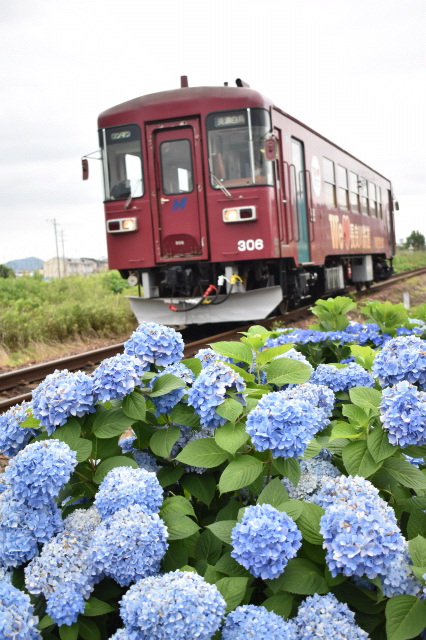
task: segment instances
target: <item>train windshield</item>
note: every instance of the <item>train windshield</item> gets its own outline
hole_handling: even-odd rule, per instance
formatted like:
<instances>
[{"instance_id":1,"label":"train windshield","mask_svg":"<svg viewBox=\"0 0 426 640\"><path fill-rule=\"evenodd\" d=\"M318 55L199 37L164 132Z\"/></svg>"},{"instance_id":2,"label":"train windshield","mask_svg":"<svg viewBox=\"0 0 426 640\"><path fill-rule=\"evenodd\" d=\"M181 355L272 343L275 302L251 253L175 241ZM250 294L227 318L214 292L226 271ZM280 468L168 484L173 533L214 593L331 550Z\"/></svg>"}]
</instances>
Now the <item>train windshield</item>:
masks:
<instances>
[{"instance_id":1,"label":"train windshield","mask_svg":"<svg viewBox=\"0 0 426 640\"><path fill-rule=\"evenodd\" d=\"M226 187L235 187L257 185L273 185L273 163L265 159L264 141L271 130L270 118L268 111L258 108L248 108L243 110L222 112L216 112L208 115L206 120L208 135L210 175L211 185L219 190L220 184Z\"/></svg>"},{"instance_id":2,"label":"train windshield","mask_svg":"<svg viewBox=\"0 0 426 640\"><path fill-rule=\"evenodd\" d=\"M117 200L141 197L144 192L141 151L141 136L139 127L133 124L122 127L107 128L100 131L100 145L102 150L105 193L105 200Z\"/></svg>"}]
</instances>

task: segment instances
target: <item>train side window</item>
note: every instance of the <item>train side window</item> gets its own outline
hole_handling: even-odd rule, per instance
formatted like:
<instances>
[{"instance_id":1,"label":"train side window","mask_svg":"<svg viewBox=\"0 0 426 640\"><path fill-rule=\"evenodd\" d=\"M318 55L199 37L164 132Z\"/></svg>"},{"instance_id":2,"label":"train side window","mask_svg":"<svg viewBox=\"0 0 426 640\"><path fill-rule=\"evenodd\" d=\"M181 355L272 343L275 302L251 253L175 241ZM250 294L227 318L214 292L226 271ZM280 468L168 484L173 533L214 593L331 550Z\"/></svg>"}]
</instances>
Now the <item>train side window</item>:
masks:
<instances>
[{"instance_id":1,"label":"train side window","mask_svg":"<svg viewBox=\"0 0 426 640\"><path fill-rule=\"evenodd\" d=\"M370 215L374 217L377 217L376 191L376 185L371 182L368 183L369 201Z\"/></svg>"},{"instance_id":2,"label":"train side window","mask_svg":"<svg viewBox=\"0 0 426 640\"><path fill-rule=\"evenodd\" d=\"M170 195L184 193L190 193L193 189L193 175L191 149L191 144L189 139L173 140L165 141L160 144L160 155L161 171L163 194Z\"/></svg>"},{"instance_id":3,"label":"train side window","mask_svg":"<svg viewBox=\"0 0 426 640\"><path fill-rule=\"evenodd\" d=\"M337 164L337 174L338 196L338 204L340 208L345 209L349 209L349 199L348 178L347 169Z\"/></svg>"},{"instance_id":4,"label":"train side window","mask_svg":"<svg viewBox=\"0 0 426 640\"><path fill-rule=\"evenodd\" d=\"M382 198L381 193L381 189L378 185L376 188L377 205L377 209L378 217L383 220Z\"/></svg>"},{"instance_id":5,"label":"train side window","mask_svg":"<svg viewBox=\"0 0 426 640\"><path fill-rule=\"evenodd\" d=\"M361 203L362 214L367 215L369 214L368 198L368 195L367 180L363 178L360 178L360 185Z\"/></svg>"},{"instance_id":6,"label":"train side window","mask_svg":"<svg viewBox=\"0 0 426 640\"><path fill-rule=\"evenodd\" d=\"M350 203L352 212L360 213L360 203L359 186L358 177L356 173L350 172Z\"/></svg>"},{"instance_id":7,"label":"train side window","mask_svg":"<svg viewBox=\"0 0 426 640\"><path fill-rule=\"evenodd\" d=\"M105 194L105 200L117 200L141 197L144 192L144 186L142 164L141 139L140 130L137 125L131 124L126 126L104 129L99 132L100 144L102 152Z\"/></svg>"},{"instance_id":8,"label":"train side window","mask_svg":"<svg viewBox=\"0 0 426 640\"><path fill-rule=\"evenodd\" d=\"M334 162L326 158L323 158L324 178L325 195L326 205L336 207L336 188L335 171Z\"/></svg>"}]
</instances>

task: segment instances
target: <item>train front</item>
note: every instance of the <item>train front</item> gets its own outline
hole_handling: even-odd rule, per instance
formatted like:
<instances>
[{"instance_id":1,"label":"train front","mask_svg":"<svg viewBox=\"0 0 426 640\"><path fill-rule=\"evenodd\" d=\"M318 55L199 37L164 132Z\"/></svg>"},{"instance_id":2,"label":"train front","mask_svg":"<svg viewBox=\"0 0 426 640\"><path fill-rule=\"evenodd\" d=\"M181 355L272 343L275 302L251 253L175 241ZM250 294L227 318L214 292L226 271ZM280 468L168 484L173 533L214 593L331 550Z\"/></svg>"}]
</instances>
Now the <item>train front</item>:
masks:
<instances>
[{"instance_id":1,"label":"train front","mask_svg":"<svg viewBox=\"0 0 426 640\"><path fill-rule=\"evenodd\" d=\"M105 191L105 209L109 267L140 286L140 296L131 297L132 308L138 320L175 324L255 320L268 316L282 300L282 289L270 272L279 253L277 242L279 232L275 201L274 161L266 158L265 141L271 140L270 101L246 86L183 88L149 95L124 103L101 114L98 121Z\"/></svg>"}]
</instances>

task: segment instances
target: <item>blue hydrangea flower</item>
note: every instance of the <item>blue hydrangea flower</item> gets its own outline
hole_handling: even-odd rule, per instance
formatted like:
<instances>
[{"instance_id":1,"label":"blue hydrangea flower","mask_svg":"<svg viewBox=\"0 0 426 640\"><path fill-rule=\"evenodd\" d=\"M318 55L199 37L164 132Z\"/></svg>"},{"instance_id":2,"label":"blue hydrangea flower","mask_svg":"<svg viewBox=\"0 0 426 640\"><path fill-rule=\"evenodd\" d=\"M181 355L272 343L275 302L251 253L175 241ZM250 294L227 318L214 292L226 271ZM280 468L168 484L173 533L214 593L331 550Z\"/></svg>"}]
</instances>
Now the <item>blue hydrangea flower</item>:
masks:
<instances>
[{"instance_id":1,"label":"blue hydrangea flower","mask_svg":"<svg viewBox=\"0 0 426 640\"><path fill-rule=\"evenodd\" d=\"M71 581L67 582L63 582L51 593L47 599L46 613L53 619L58 626L66 625L70 625L77 621L79 614L83 613L86 605L83 594L79 588Z\"/></svg>"},{"instance_id":2,"label":"blue hydrangea flower","mask_svg":"<svg viewBox=\"0 0 426 640\"><path fill-rule=\"evenodd\" d=\"M255 408L249 413L247 418L246 429L252 439L253 445L258 451L271 450L273 457L297 457L303 454L310 440L316 432L326 426L331 409L330 405L334 397L333 392L325 387L305 383L283 391L273 392L263 396Z\"/></svg>"},{"instance_id":3,"label":"blue hydrangea flower","mask_svg":"<svg viewBox=\"0 0 426 640\"><path fill-rule=\"evenodd\" d=\"M185 388L181 387L161 396L153 397L152 400L156 409L156 415L165 414L171 411L176 404L182 399L186 392ZM194 374L186 366L181 363L176 364L167 366L162 372L150 380L149 385L152 389L156 380L165 374L172 374L182 379L185 383L190 384L194 381Z\"/></svg>"},{"instance_id":4,"label":"blue hydrangea flower","mask_svg":"<svg viewBox=\"0 0 426 640\"><path fill-rule=\"evenodd\" d=\"M242 377L238 374L226 364L219 361L205 367L198 376L188 394L188 404L194 407L195 411L200 417L201 424L212 428L225 424L226 420L217 414L216 409L225 399L227 390L234 387L238 392L244 391L246 385Z\"/></svg>"},{"instance_id":5,"label":"blue hydrangea flower","mask_svg":"<svg viewBox=\"0 0 426 640\"><path fill-rule=\"evenodd\" d=\"M37 435L38 431L34 429L20 426L27 419L28 415L27 410L31 407L31 403L24 403L20 405L16 405L0 416L0 452L9 458L13 457L26 446L29 441L33 436Z\"/></svg>"},{"instance_id":6,"label":"blue hydrangea flower","mask_svg":"<svg viewBox=\"0 0 426 640\"><path fill-rule=\"evenodd\" d=\"M273 612L268 611L264 606L244 605L238 607L227 616L225 624L222 630L222 640L253 640L257 635L270 640L297 640L296 632L292 623L284 621L282 617Z\"/></svg>"},{"instance_id":7,"label":"blue hydrangea flower","mask_svg":"<svg viewBox=\"0 0 426 640\"><path fill-rule=\"evenodd\" d=\"M405 542L397 523L394 511L379 497L377 489L365 478L340 476L325 482L323 489L317 494L315 501L326 509L320 521L320 531L324 538L324 547L327 551L326 560L332 576L342 573L347 576L357 576L361 577L365 574L370 579L386 572L386 567L397 559L404 550Z\"/></svg>"},{"instance_id":8,"label":"blue hydrangea flower","mask_svg":"<svg viewBox=\"0 0 426 640\"><path fill-rule=\"evenodd\" d=\"M116 631L116 633L112 636L111 636L109 640L130 640L127 630L124 628Z\"/></svg>"},{"instance_id":9,"label":"blue hydrangea flower","mask_svg":"<svg viewBox=\"0 0 426 640\"><path fill-rule=\"evenodd\" d=\"M92 378L88 375L80 371L76 372L70 372L66 369L62 371L57 370L52 374L48 375L45 379L32 393L32 404L34 416L40 420L40 424L45 427L50 436L56 428L64 424L70 416L80 417L95 410L94 406L95 402Z\"/></svg>"},{"instance_id":10,"label":"blue hydrangea flower","mask_svg":"<svg viewBox=\"0 0 426 640\"><path fill-rule=\"evenodd\" d=\"M0 582L0 637L6 639L10 638L14 640L41 640L42 636L37 629L38 621L38 617L34 615L34 609L30 602L29 596L15 587L10 582Z\"/></svg>"},{"instance_id":11,"label":"blue hydrangea flower","mask_svg":"<svg viewBox=\"0 0 426 640\"><path fill-rule=\"evenodd\" d=\"M423 599L424 596L423 591L424 588L422 584L415 576L413 572L410 556L408 552L408 545L406 544L404 550L396 560L388 565L384 573L379 575L382 584L383 594L387 597L392 597L396 595L412 595Z\"/></svg>"},{"instance_id":12,"label":"blue hydrangea flower","mask_svg":"<svg viewBox=\"0 0 426 640\"><path fill-rule=\"evenodd\" d=\"M169 327L154 323L144 322L135 330L129 339L124 344L124 352L128 354L137 356L142 362L145 370L149 369L151 364L162 366L166 366L172 364L181 360L183 356L184 343L181 335L173 329Z\"/></svg>"},{"instance_id":13,"label":"blue hydrangea flower","mask_svg":"<svg viewBox=\"0 0 426 640\"><path fill-rule=\"evenodd\" d=\"M398 382L395 386L383 389L382 396L382 401L380 406L381 412L381 419L383 423L383 427L388 433L389 441L393 444L404 447L411 445L421 445L426 443L426 392L419 391L417 387L407 381Z\"/></svg>"},{"instance_id":14,"label":"blue hydrangea flower","mask_svg":"<svg viewBox=\"0 0 426 640\"><path fill-rule=\"evenodd\" d=\"M374 361L372 370L374 375L378 378L383 387L396 384L401 381L405 380L413 384L419 384L420 388L426 388L426 342L418 337L414 336L401 336L388 341L382 349L376 356Z\"/></svg>"},{"instance_id":15,"label":"blue hydrangea flower","mask_svg":"<svg viewBox=\"0 0 426 640\"><path fill-rule=\"evenodd\" d=\"M126 626L130 639L149 640L187 640L192 637L201 640L210 640L221 624L226 608L226 603L215 585L207 583L200 575L192 572L184 572L179 570L159 576L144 578L131 587L121 600L121 616Z\"/></svg>"},{"instance_id":16,"label":"blue hydrangea flower","mask_svg":"<svg viewBox=\"0 0 426 640\"><path fill-rule=\"evenodd\" d=\"M96 401L105 402L112 399L122 398L133 391L136 386L140 384L144 369L140 359L132 355L125 353L104 360L95 370L93 374L93 391Z\"/></svg>"},{"instance_id":17,"label":"blue hydrangea flower","mask_svg":"<svg viewBox=\"0 0 426 640\"><path fill-rule=\"evenodd\" d=\"M94 502L102 517L106 518L112 515L117 511L133 504L137 504L141 506L146 513L150 514L158 512L162 503L163 497L163 490L155 474L147 471L141 468L136 469L129 467L116 467L107 474L100 486Z\"/></svg>"},{"instance_id":18,"label":"blue hydrangea flower","mask_svg":"<svg viewBox=\"0 0 426 640\"><path fill-rule=\"evenodd\" d=\"M118 443L124 453L132 453L133 457L137 463L139 467L151 472L157 473L161 467L157 463L155 457L147 450L140 450L133 447L133 444L136 439L136 435L131 435L124 438L121 438Z\"/></svg>"},{"instance_id":19,"label":"blue hydrangea flower","mask_svg":"<svg viewBox=\"0 0 426 640\"><path fill-rule=\"evenodd\" d=\"M354 615L347 605L339 602L333 594L329 593L325 595L320 595L316 594L308 597L299 607L297 616L291 620L297 628L297 640L368 640L369 636L364 630L357 626Z\"/></svg>"},{"instance_id":20,"label":"blue hydrangea flower","mask_svg":"<svg viewBox=\"0 0 426 640\"><path fill-rule=\"evenodd\" d=\"M214 363L219 361L226 362L233 362L232 358L221 355L217 353L211 348L205 348L199 350L194 356L201 361L203 368Z\"/></svg>"},{"instance_id":21,"label":"blue hydrangea flower","mask_svg":"<svg viewBox=\"0 0 426 640\"><path fill-rule=\"evenodd\" d=\"M347 391L351 388L359 386L363 386L374 387L374 379L370 373L365 370L362 366L356 363L350 363L347 367L340 368L330 364L320 364L313 374L310 380L311 383L325 385L335 392L342 391Z\"/></svg>"},{"instance_id":22,"label":"blue hydrangea flower","mask_svg":"<svg viewBox=\"0 0 426 640\"><path fill-rule=\"evenodd\" d=\"M282 573L289 560L295 556L301 545L302 535L293 520L285 512L280 512L269 504L264 504L247 507L241 521L234 526L231 535L233 549L231 555L240 564L250 571L253 576L265 579L274 579Z\"/></svg>"},{"instance_id":23,"label":"blue hydrangea flower","mask_svg":"<svg viewBox=\"0 0 426 640\"><path fill-rule=\"evenodd\" d=\"M147 515L141 506L133 504L116 512L98 526L90 543L90 561L97 574L111 577L122 586L127 586L140 579L157 574L160 568L160 563L168 547L167 541L168 531L164 523L157 514Z\"/></svg>"},{"instance_id":24,"label":"blue hydrangea flower","mask_svg":"<svg viewBox=\"0 0 426 640\"><path fill-rule=\"evenodd\" d=\"M95 575L89 559L89 547L90 541L101 521L100 513L92 506L89 510L79 509L70 514L64 521L64 531L45 544L39 556L34 558L25 569L25 576L26 586L29 592L36 595L43 594L47 601L47 610L58 625L65 624L69 625L76 621L79 614L84 611L85 604L84 600L89 596L99 576Z\"/></svg>"},{"instance_id":25,"label":"blue hydrangea flower","mask_svg":"<svg viewBox=\"0 0 426 640\"><path fill-rule=\"evenodd\" d=\"M45 505L49 506L53 498L57 496L59 492L69 479L77 463L76 454L67 444L58 440L54 439L34 442L28 445L11 460L5 472L6 481L10 484L13 495L15 499L29 502L35 508Z\"/></svg>"},{"instance_id":26,"label":"blue hydrangea flower","mask_svg":"<svg viewBox=\"0 0 426 640\"><path fill-rule=\"evenodd\" d=\"M283 478L281 482L287 489L289 497L293 499L303 499L307 501L313 501L314 497L322 487L326 479L337 477L341 472L330 462L318 456L309 459L300 461L301 477L296 487L288 478Z\"/></svg>"}]
</instances>

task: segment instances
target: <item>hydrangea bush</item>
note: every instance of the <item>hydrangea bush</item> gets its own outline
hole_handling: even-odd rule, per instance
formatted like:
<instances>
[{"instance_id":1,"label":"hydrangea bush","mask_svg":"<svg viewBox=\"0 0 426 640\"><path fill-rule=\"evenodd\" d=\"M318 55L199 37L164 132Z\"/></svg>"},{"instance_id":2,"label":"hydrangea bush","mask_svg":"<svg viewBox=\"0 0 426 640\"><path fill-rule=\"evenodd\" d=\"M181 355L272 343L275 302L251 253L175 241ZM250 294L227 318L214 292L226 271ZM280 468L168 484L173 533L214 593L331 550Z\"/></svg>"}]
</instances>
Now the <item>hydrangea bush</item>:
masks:
<instances>
[{"instance_id":1,"label":"hydrangea bush","mask_svg":"<svg viewBox=\"0 0 426 640\"><path fill-rule=\"evenodd\" d=\"M267 637L273 640L362 640L406 640L420 637L426 627L426 346L420 325L390 326L388 309L369 314L377 323L349 323L344 314L354 306L346 298L317 303L318 325L308 330L250 328L238 342L219 342L184 360L182 336L171 328L143 322L125 344L124 354L103 361L93 374L54 372L33 393L33 401L0 415L0 451L10 460L0 479L0 638L56 640L224 640Z\"/></svg>"}]
</instances>

